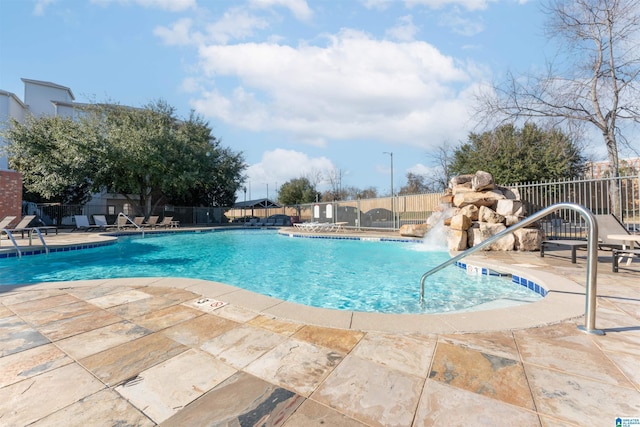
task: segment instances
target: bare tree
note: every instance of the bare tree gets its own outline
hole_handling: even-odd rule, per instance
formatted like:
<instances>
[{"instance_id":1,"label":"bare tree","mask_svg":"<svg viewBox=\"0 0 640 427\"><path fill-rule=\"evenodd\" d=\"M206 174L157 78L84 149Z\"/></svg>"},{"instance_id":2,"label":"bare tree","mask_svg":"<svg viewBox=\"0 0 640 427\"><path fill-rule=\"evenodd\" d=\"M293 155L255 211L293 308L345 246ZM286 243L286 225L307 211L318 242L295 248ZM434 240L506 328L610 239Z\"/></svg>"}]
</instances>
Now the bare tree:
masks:
<instances>
[{"instance_id":1,"label":"bare tree","mask_svg":"<svg viewBox=\"0 0 640 427\"><path fill-rule=\"evenodd\" d=\"M551 0L543 6L549 17L547 26L548 38L558 40L562 60L549 64L544 75L515 76L509 73L505 84L494 85L493 91L479 96L479 112L484 119L499 118L505 121L540 119L550 120L554 125L582 123L598 129L605 143L612 177L619 177L619 153L618 140L625 141L619 125L623 121L634 123L640 122L640 89L638 79L640 72L640 0ZM613 211L619 214L619 203L617 183L614 179L610 188L610 200Z\"/></svg>"},{"instance_id":2,"label":"bare tree","mask_svg":"<svg viewBox=\"0 0 640 427\"><path fill-rule=\"evenodd\" d=\"M343 173L341 169L335 168L327 172L327 178L329 182L331 189L327 192L330 199L333 200L342 200L346 198L346 194L342 190L342 177Z\"/></svg>"},{"instance_id":3,"label":"bare tree","mask_svg":"<svg viewBox=\"0 0 640 427\"><path fill-rule=\"evenodd\" d=\"M454 151L450 142L449 141L445 141L436 147L436 151L429 156L436 165L435 171L427 178L433 191L442 191L448 187L451 176L451 165L453 161Z\"/></svg>"}]
</instances>

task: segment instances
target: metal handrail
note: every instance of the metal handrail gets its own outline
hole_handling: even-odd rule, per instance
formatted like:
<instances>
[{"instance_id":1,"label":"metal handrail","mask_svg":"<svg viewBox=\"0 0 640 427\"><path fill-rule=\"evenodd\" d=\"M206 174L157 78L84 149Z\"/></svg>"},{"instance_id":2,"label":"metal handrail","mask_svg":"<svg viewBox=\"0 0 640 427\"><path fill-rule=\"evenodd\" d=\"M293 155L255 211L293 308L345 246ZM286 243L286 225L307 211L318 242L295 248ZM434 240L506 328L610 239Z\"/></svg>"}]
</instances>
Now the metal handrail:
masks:
<instances>
[{"instance_id":1,"label":"metal handrail","mask_svg":"<svg viewBox=\"0 0 640 427\"><path fill-rule=\"evenodd\" d=\"M22 253L13 235L10 231L10 230L5 228L1 230L0 231L0 238L2 234L2 232L6 233L8 237L14 246L18 254L18 258L21 258Z\"/></svg>"},{"instance_id":2,"label":"metal handrail","mask_svg":"<svg viewBox=\"0 0 640 427\"><path fill-rule=\"evenodd\" d=\"M43 237L39 228L37 227L36 227L29 231L29 244L31 247L32 241L32 232L35 231L39 238L42 243L42 244L45 249L45 252L48 256L49 252L49 249Z\"/></svg>"},{"instance_id":3,"label":"metal handrail","mask_svg":"<svg viewBox=\"0 0 640 427\"><path fill-rule=\"evenodd\" d=\"M137 224L132 219L122 212L121 211L118 215L118 217L122 216L123 217L140 231L141 231L143 239L144 237L144 229ZM119 230L119 226L118 224L118 228Z\"/></svg>"},{"instance_id":4,"label":"metal handrail","mask_svg":"<svg viewBox=\"0 0 640 427\"><path fill-rule=\"evenodd\" d=\"M420 280L420 304L424 299L424 288L426 278L435 273L465 257L489 245L503 237L540 219L552 213L562 209L568 209L576 211L582 215L586 220L588 224L587 255L586 297L585 312L585 326L579 325L578 328L588 333L604 335L604 331L596 329L595 325L596 313L595 315L596 303L597 281L598 227L597 222L592 212L583 206L571 203L558 203L539 211L516 224L502 231L457 255L423 274Z\"/></svg>"}]
</instances>

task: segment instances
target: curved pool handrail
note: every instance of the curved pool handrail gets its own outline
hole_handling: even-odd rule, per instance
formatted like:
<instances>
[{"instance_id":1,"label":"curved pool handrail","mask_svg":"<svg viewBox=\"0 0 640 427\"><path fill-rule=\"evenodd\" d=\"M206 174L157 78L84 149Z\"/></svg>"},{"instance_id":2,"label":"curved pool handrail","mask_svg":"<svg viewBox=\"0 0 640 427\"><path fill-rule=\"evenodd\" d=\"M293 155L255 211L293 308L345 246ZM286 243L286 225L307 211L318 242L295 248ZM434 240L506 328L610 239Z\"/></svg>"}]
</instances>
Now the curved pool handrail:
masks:
<instances>
[{"instance_id":1,"label":"curved pool handrail","mask_svg":"<svg viewBox=\"0 0 640 427\"><path fill-rule=\"evenodd\" d=\"M424 299L424 289L426 278L435 273L465 257L489 245L503 237L540 219L552 213L562 209L569 209L580 213L586 220L588 224L587 257L586 295L585 314L585 326L579 325L578 328L588 333L604 335L604 331L596 329L595 324L595 319L597 280L598 227L595 217L591 211L585 207L577 204L569 203L558 203L541 210L508 228L500 232L446 261L423 274L420 280L420 304Z\"/></svg>"}]
</instances>

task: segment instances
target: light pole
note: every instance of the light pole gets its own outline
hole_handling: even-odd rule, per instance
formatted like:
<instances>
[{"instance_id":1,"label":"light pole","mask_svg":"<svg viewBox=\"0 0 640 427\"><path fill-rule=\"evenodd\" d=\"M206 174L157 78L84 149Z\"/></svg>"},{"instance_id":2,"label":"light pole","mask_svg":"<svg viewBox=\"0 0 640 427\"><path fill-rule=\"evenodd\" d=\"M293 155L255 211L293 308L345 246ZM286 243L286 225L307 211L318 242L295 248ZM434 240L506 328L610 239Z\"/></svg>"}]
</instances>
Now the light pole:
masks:
<instances>
[{"instance_id":1,"label":"light pole","mask_svg":"<svg viewBox=\"0 0 640 427\"><path fill-rule=\"evenodd\" d=\"M267 196L265 204L266 214L265 218L267 218L269 215L269 207L268 209L269 201L269 186L267 182L266 186Z\"/></svg>"},{"instance_id":2,"label":"light pole","mask_svg":"<svg viewBox=\"0 0 640 427\"><path fill-rule=\"evenodd\" d=\"M390 188L391 200L392 222L392 229L395 230L395 217L394 200L393 179L393 152L383 152L383 154L389 154L390 156Z\"/></svg>"},{"instance_id":3,"label":"light pole","mask_svg":"<svg viewBox=\"0 0 640 427\"><path fill-rule=\"evenodd\" d=\"M247 187L245 186L243 186L244 196L244 205L243 218L243 222L245 226L246 224L246 199Z\"/></svg>"}]
</instances>

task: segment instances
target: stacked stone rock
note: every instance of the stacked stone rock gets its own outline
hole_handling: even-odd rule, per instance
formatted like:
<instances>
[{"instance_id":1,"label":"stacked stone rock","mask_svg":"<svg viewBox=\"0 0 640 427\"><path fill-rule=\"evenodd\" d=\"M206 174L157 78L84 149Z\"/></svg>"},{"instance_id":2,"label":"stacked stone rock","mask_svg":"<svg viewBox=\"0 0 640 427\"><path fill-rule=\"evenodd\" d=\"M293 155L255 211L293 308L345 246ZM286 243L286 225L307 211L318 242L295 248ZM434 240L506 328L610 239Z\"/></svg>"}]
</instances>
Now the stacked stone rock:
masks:
<instances>
[{"instance_id":1,"label":"stacked stone rock","mask_svg":"<svg viewBox=\"0 0 640 427\"><path fill-rule=\"evenodd\" d=\"M444 211L444 225L448 228L447 237L449 250L456 251L461 251L474 246L522 220L526 215L525 209L517 189L512 189L496 186L492 174L485 172L479 171L472 175L462 175L452 178L447 194L442 198L443 205L453 207ZM483 249L508 251L513 250L526 251L539 250L542 239L542 234L538 227L522 228L496 241Z\"/></svg>"}]
</instances>

